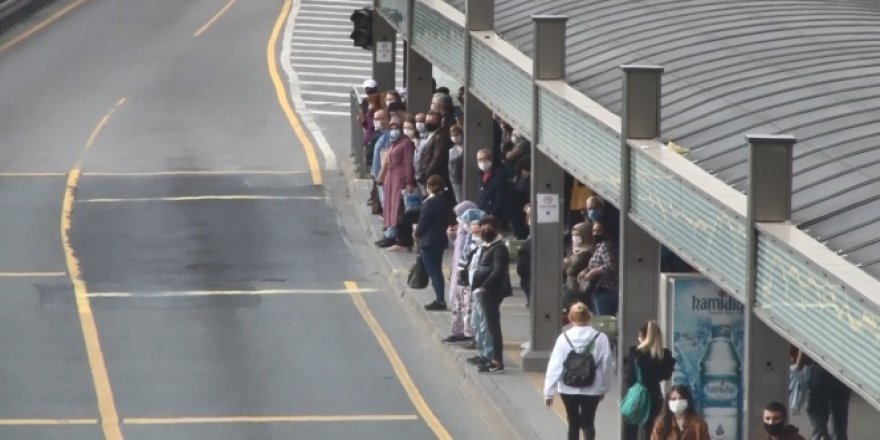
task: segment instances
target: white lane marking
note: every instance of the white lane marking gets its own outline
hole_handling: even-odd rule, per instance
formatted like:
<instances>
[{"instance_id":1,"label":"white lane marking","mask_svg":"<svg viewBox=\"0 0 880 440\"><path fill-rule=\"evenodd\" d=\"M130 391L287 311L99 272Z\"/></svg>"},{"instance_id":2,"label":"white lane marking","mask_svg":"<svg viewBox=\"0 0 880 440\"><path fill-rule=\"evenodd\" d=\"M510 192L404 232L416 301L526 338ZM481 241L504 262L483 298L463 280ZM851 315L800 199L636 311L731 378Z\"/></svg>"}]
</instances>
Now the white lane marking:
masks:
<instances>
[{"instance_id":1,"label":"white lane marking","mask_svg":"<svg viewBox=\"0 0 880 440\"><path fill-rule=\"evenodd\" d=\"M304 28L309 28L332 29L344 29L349 31L352 30L352 24L347 25L339 24L327 24L323 23L319 24L305 23L297 23L297 27L301 30Z\"/></svg>"},{"instance_id":2,"label":"white lane marking","mask_svg":"<svg viewBox=\"0 0 880 440\"><path fill-rule=\"evenodd\" d=\"M294 36L305 35L330 35L344 37L344 39L348 41L349 39L345 36L346 32L341 31L323 30L325 31L319 30L305 29L299 28L294 32Z\"/></svg>"},{"instance_id":3,"label":"white lane marking","mask_svg":"<svg viewBox=\"0 0 880 440\"><path fill-rule=\"evenodd\" d=\"M340 49L345 50L343 49L348 49L354 47L350 44L317 44L309 42L298 41L291 42L292 46L302 46L311 48L320 47L325 48ZM299 51L299 48L294 50Z\"/></svg>"},{"instance_id":4,"label":"white lane marking","mask_svg":"<svg viewBox=\"0 0 880 440\"><path fill-rule=\"evenodd\" d=\"M291 59L294 61L315 61L322 62L320 61L335 63L343 63L364 64L370 66L372 64L371 60L365 59L362 60L358 59L348 59L325 57L320 57L298 56L293 56Z\"/></svg>"},{"instance_id":5,"label":"white lane marking","mask_svg":"<svg viewBox=\"0 0 880 440\"><path fill-rule=\"evenodd\" d=\"M346 102L332 101L303 101L308 105L324 106L341 107L345 107L350 104Z\"/></svg>"},{"instance_id":6,"label":"white lane marking","mask_svg":"<svg viewBox=\"0 0 880 440\"><path fill-rule=\"evenodd\" d=\"M352 66L336 64L325 64L321 65L311 64L298 64L294 64L297 69L304 68L325 69L340 70L353 70L358 72L362 74L361 76L365 77L370 76L371 68L366 68L363 66ZM297 58L293 58L292 61L297 61Z\"/></svg>"},{"instance_id":7,"label":"white lane marking","mask_svg":"<svg viewBox=\"0 0 880 440\"><path fill-rule=\"evenodd\" d=\"M340 23L344 22L348 23L352 23L350 18L323 17L322 17L304 15L297 20L302 21L307 23L310 22L336 22Z\"/></svg>"},{"instance_id":8,"label":"white lane marking","mask_svg":"<svg viewBox=\"0 0 880 440\"><path fill-rule=\"evenodd\" d=\"M333 116L339 116L350 117L350 112L340 112L330 111L312 110L311 113L315 114Z\"/></svg>"},{"instance_id":9,"label":"white lane marking","mask_svg":"<svg viewBox=\"0 0 880 440\"><path fill-rule=\"evenodd\" d=\"M365 7L370 6L370 3L362 1L350 0L321 0L321 3L327 3L334 4L332 3L341 4L346 4L359 7Z\"/></svg>"},{"instance_id":10,"label":"white lane marking","mask_svg":"<svg viewBox=\"0 0 880 440\"><path fill-rule=\"evenodd\" d=\"M353 8L349 6L341 5L329 5L321 4L310 3L306 4L300 4L301 7L308 9L320 9L318 10L326 9L334 11L338 10L342 10L349 11L348 14L349 16L353 10L358 8ZM326 12L322 11L319 13L323 14ZM333 12L327 12L330 13L335 13Z\"/></svg>"},{"instance_id":11,"label":"white lane marking","mask_svg":"<svg viewBox=\"0 0 880 440\"><path fill-rule=\"evenodd\" d=\"M299 13L302 2L294 2L293 8L290 12L285 27L284 36L280 58L281 65L287 76L290 94L296 111L300 114L300 118L310 133L324 156L326 169L331 170L337 170L337 160L334 152L303 101L298 75L294 70L291 61L292 37L293 39L294 22Z\"/></svg>"},{"instance_id":12,"label":"white lane marking","mask_svg":"<svg viewBox=\"0 0 880 440\"><path fill-rule=\"evenodd\" d=\"M327 96L330 97L345 97L347 98L351 95L348 93L334 92L312 91L302 91L303 95ZM305 84L308 83L304 81L300 84Z\"/></svg>"},{"instance_id":13,"label":"white lane marking","mask_svg":"<svg viewBox=\"0 0 880 440\"><path fill-rule=\"evenodd\" d=\"M84 203L116 203L139 202L178 202L201 201L260 200L324 200L324 197L318 196L283 196L261 195L206 195L204 196L155 197L133 198L105 198L83 199L76 200L75 203L79 204Z\"/></svg>"},{"instance_id":14,"label":"white lane marking","mask_svg":"<svg viewBox=\"0 0 880 440\"><path fill-rule=\"evenodd\" d=\"M322 81L301 81L299 82L301 85L312 86L320 86L333 87L338 89L342 88L342 89L357 85L354 81L348 82L344 82ZM345 96L349 96L347 93Z\"/></svg>"},{"instance_id":15,"label":"white lane marking","mask_svg":"<svg viewBox=\"0 0 880 440\"><path fill-rule=\"evenodd\" d=\"M91 292L86 295L91 298L172 298L195 297L226 296L260 296L283 295L304 295L327 294L347 294L351 292L344 289L267 289L263 290L227 290L205 291L183 291L161 292ZM369 293L378 292L378 289L372 288L363 288L359 289L361 293Z\"/></svg>"},{"instance_id":16,"label":"white lane marking","mask_svg":"<svg viewBox=\"0 0 880 440\"><path fill-rule=\"evenodd\" d=\"M352 42L349 38L339 37L341 38L318 37L295 37L299 41L306 41L329 42L343 42L348 43L350 46ZM337 35L339 33L334 33Z\"/></svg>"},{"instance_id":17,"label":"white lane marking","mask_svg":"<svg viewBox=\"0 0 880 440\"><path fill-rule=\"evenodd\" d=\"M298 74L299 76L312 77L318 77L341 78L353 78L356 80L365 78L365 75L361 74L333 74L322 72L304 72L300 71Z\"/></svg>"},{"instance_id":18,"label":"white lane marking","mask_svg":"<svg viewBox=\"0 0 880 440\"><path fill-rule=\"evenodd\" d=\"M354 58L363 58L370 62L371 62L372 54L364 51L360 49L356 50L344 51L339 52L322 50L294 49L292 53L301 54L321 54L335 56L342 56ZM295 54L292 58L296 58Z\"/></svg>"}]
</instances>

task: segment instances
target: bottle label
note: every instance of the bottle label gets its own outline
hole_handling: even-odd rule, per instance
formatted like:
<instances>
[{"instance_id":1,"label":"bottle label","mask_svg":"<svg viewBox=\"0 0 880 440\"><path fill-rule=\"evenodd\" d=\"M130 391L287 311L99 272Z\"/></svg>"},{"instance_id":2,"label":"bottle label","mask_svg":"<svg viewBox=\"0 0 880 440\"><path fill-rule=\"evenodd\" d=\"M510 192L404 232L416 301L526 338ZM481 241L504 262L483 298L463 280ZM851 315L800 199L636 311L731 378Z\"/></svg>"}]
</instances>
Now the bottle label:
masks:
<instances>
[{"instance_id":1,"label":"bottle label","mask_svg":"<svg viewBox=\"0 0 880 440\"><path fill-rule=\"evenodd\" d=\"M731 402L736 403L738 392L739 391L736 382L728 379L710 379L704 384L703 388L704 406L714 406L713 403L722 403L727 404Z\"/></svg>"}]
</instances>

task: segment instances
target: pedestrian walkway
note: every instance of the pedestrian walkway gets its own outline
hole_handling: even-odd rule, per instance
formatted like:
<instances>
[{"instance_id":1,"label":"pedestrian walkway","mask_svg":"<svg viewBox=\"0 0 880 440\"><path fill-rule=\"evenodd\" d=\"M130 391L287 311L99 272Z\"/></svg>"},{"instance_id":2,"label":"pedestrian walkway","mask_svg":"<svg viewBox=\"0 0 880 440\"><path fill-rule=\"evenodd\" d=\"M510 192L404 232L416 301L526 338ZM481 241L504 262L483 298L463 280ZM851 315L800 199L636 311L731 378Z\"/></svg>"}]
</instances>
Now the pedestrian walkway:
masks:
<instances>
[{"instance_id":1,"label":"pedestrian walkway","mask_svg":"<svg viewBox=\"0 0 880 440\"><path fill-rule=\"evenodd\" d=\"M502 306L502 325L504 336L505 374L481 374L464 360L476 353L454 345L441 344L440 340L450 334L451 312L426 312L423 307L433 299L432 289L414 290L406 287L406 277L410 266L415 258L415 253L401 253L385 251L371 244L381 237L381 218L370 214L366 201L369 197L370 181L351 178L351 166L344 166L349 184L349 192L357 214L356 224L369 235L367 239L377 269L387 280L392 287L392 293L399 296L410 311L422 322L429 326L434 338L427 343L434 343L446 350L439 350L454 359L463 381L474 386L484 397L491 409L523 439L558 439L565 438L564 410L558 397L554 410L548 410L544 405L542 393L543 373L525 373L521 367L521 346L529 340L530 322L529 313L522 290L515 288L514 296L505 300ZM613 388L600 406L597 415L597 438L601 440L619 438L619 429L614 422L617 418L618 391L615 379ZM512 285L518 286L515 267L511 266ZM447 260L451 254L451 248L446 255Z\"/></svg>"},{"instance_id":2,"label":"pedestrian walkway","mask_svg":"<svg viewBox=\"0 0 880 440\"><path fill-rule=\"evenodd\" d=\"M372 52L353 46L349 36L352 30L351 13L356 9L372 6L372 2L360 0L305 0L297 3L293 18L293 30L290 36L289 60L295 73L305 106L312 114L330 116L349 117L349 93L352 86L360 86L364 79L372 77ZM396 78L398 85L402 85L403 71L403 59L402 42L398 41Z\"/></svg>"}]
</instances>

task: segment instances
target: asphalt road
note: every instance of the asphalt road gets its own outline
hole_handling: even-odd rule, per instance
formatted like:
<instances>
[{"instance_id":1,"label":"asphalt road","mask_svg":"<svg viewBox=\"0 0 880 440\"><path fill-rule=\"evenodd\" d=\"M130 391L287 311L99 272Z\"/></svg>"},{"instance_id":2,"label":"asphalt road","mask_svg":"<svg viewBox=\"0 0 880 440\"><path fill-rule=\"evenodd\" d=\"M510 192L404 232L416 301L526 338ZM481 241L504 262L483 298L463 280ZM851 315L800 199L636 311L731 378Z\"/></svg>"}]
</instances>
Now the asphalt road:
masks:
<instances>
[{"instance_id":1,"label":"asphalt road","mask_svg":"<svg viewBox=\"0 0 880 440\"><path fill-rule=\"evenodd\" d=\"M284 111L266 58L275 60L278 48L269 44L287 6L284 0L76 0L59 2L0 39L0 283L0 439L375 439L492 438L492 429L480 421L481 408L467 397L451 368L432 354L443 349L415 324L352 245L363 238L346 236L339 225L350 221L340 174L315 168L306 151Z\"/></svg>"}]
</instances>

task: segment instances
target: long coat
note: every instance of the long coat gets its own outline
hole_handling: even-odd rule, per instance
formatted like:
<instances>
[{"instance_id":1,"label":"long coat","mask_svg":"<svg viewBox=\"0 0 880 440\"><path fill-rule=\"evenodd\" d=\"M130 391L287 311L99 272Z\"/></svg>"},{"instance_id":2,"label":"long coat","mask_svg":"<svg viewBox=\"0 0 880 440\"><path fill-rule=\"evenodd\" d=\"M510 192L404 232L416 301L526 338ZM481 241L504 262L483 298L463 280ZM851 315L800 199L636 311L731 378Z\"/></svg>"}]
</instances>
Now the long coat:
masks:
<instances>
[{"instance_id":1,"label":"long coat","mask_svg":"<svg viewBox=\"0 0 880 440\"><path fill-rule=\"evenodd\" d=\"M386 171L383 182L384 199L383 218L385 227L392 227L396 225L399 219L402 200L401 192L409 185L415 185L415 174L413 161L415 149L413 142L406 135L402 135L389 146Z\"/></svg>"}]
</instances>

